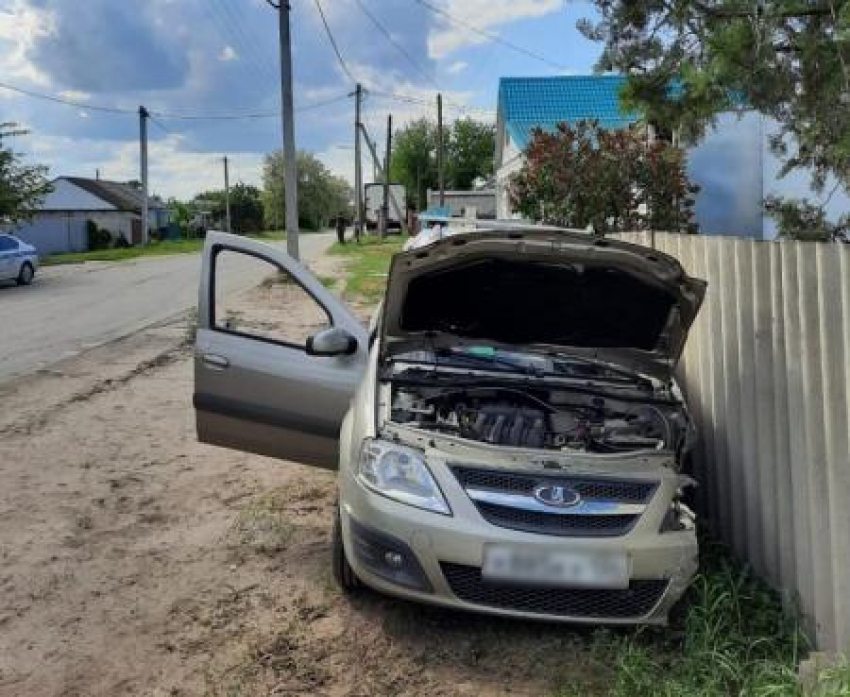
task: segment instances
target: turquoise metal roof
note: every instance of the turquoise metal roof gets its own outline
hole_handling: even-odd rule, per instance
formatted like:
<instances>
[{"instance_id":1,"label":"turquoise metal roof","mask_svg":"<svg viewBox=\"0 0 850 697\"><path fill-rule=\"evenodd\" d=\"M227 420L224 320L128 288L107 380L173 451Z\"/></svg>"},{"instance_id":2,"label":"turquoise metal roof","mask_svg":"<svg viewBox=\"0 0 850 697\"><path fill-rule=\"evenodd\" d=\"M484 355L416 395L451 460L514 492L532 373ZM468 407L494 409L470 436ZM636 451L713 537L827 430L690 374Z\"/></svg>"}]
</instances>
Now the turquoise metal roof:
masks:
<instances>
[{"instance_id":1,"label":"turquoise metal roof","mask_svg":"<svg viewBox=\"0 0 850 697\"><path fill-rule=\"evenodd\" d=\"M508 77L500 79L498 108L510 136L521 150L527 145L533 128L540 128L546 131L554 131L557 124L561 122L573 123L583 120L596 120L605 128L623 128L639 120L638 114L622 111L618 95L626 77L613 75L592 75L588 76L569 76L520 78Z\"/></svg>"}]
</instances>

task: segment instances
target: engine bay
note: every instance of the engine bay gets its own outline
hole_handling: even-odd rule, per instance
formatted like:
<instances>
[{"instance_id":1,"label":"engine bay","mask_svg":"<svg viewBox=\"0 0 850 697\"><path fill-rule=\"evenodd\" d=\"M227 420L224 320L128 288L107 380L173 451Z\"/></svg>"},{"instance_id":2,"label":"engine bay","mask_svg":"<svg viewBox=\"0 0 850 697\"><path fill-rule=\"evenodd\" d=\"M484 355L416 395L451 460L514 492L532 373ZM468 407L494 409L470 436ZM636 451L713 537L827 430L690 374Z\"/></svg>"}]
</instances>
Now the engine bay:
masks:
<instances>
[{"instance_id":1,"label":"engine bay","mask_svg":"<svg viewBox=\"0 0 850 697\"><path fill-rule=\"evenodd\" d=\"M678 453L685 445L691 423L681 402L669 399L645 400L627 399L562 388L533 387L472 387L430 386L395 384L392 389L391 420L397 423L488 444L529 448L597 453L619 453L643 450L672 450Z\"/></svg>"}]
</instances>

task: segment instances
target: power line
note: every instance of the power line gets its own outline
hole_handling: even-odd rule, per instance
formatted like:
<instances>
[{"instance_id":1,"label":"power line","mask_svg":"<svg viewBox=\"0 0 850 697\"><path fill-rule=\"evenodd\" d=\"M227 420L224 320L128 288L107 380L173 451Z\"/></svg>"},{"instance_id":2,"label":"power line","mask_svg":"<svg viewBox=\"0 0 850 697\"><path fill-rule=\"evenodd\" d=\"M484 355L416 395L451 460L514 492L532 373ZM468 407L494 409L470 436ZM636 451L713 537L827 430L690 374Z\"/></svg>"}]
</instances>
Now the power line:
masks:
<instances>
[{"instance_id":1,"label":"power line","mask_svg":"<svg viewBox=\"0 0 850 697\"><path fill-rule=\"evenodd\" d=\"M271 68L267 58L266 62L259 58L254 49L255 43L247 36L243 30L241 22L238 22L238 13L232 14L229 5L229 1L222 3L217 0L205 0L203 4L205 11L216 26L218 33L226 44L232 43L238 50L236 54L243 57L247 60L240 60L239 65L246 74L251 74L249 68L253 68L253 75L260 78L260 82L265 82L272 91L276 90L275 70Z\"/></svg>"},{"instance_id":2,"label":"power line","mask_svg":"<svg viewBox=\"0 0 850 697\"><path fill-rule=\"evenodd\" d=\"M0 81L0 88L15 92L33 98L91 111L137 116L138 112L137 108L116 107L89 103L30 90L6 83ZM246 120L270 118L276 118L280 116L280 111L266 112L218 114L210 113L177 113L155 110L149 110L150 115L167 120ZM331 105L349 99L349 94L342 94L325 100L296 107L296 111L309 111Z\"/></svg>"},{"instance_id":3,"label":"power line","mask_svg":"<svg viewBox=\"0 0 850 697\"><path fill-rule=\"evenodd\" d=\"M418 62L414 59L404 46L397 41L388 30L368 8L364 4L361 0L356 0L357 5L372 23L387 39L406 59L411 66L422 76L439 90L440 88L433 76L420 66Z\"/></svg>"},{"instance_id":4,"label":"power line","mask_svg":"<svg viewBox=\"0 0 850 697\"><path fill-rule=\"evenodd\" d=\"M349 78L356 84L358 81L351 72L342 56L336 41L328 23L320 1L321 0L314 0L315 5L320 15L327 36L332 46L340 65Z\"/></svg>"},{"instance_id":5,"label":"power line","mask_svg":"<svg viewBox=\"0 0 850 697\"><path fill-rule=\"evenodd\" d=\"M559 71L567 71L569 68L546 57L531 50L513 43L491 32L487 31L456 17L439 7L426 0L414 0L414 1L432 12L441 16L450 22L475 33L483 37L492 42L497 43L507 48L543 63Z\"/></svg>"},{"instance_id":6,"label":"power line","mask_svg":"<svg viewBox=\"0 0 850 697\"><path fill-rule=\"evenodd\" d=\"M378 97L404 103L433 107L433 101L421 97L400 93L369 89L367 92ZM489 116L493 116L494 112L488 110L465 106L444 100L447 106L460 113L476 113Z\"/></svg>"}]
</instances>

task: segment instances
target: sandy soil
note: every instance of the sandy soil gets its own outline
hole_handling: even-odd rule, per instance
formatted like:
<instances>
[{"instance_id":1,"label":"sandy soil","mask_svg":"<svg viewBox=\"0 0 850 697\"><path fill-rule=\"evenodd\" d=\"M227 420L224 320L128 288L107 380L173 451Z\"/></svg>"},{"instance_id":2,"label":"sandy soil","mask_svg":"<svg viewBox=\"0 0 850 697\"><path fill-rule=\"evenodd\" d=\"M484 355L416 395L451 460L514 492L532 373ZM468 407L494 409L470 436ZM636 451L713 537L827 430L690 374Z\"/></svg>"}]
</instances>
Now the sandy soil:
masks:
<instances>
[{"instance_id":1,"label":"sandy soil","mask_svg":"<svg viewBox=\"0 0 850 697\"><path fill-rule=\"evenodd\" d=\"M582 670L586 637L562 627L502 621L417 606L366 592L350 600L333 585L329 565L330 514L335 494L334 475L302 466L201 445L195 440L188 316L97 349L0 390L0 695L114 696L119 695L542 695L570 682L570 671Z\"/></svg>"}]
</instances>

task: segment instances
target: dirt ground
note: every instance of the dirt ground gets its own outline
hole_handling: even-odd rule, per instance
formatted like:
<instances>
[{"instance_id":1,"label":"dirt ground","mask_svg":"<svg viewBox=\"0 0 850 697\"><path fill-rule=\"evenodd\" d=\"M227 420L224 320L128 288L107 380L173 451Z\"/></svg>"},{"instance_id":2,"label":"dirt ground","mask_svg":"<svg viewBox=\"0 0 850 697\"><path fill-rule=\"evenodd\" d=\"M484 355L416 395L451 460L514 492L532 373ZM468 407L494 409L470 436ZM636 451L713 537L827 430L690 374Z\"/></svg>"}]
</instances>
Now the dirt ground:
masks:
<instances>
[{"instance_id":1,"label":"dirt ground","mask_svg":"<svg viewBox=\"0 0 850 697\"><path fill-rule=\"evenodd\" d=\"M570 672L583 670L587 636L564 627L489 619L418 606L365 592L352 599L342 595L331 580L329 558L330 521L335 489L333 474L290 463L200 445L193 430L190 317L184 317L94 350L0 389L0 696L180 695L546 695L571 682Z\"/></svg>"}]
</instances>

